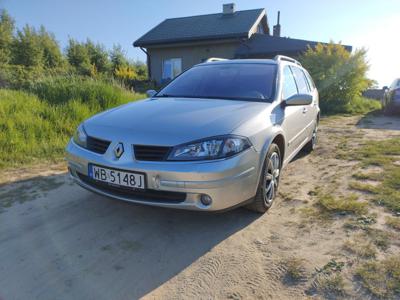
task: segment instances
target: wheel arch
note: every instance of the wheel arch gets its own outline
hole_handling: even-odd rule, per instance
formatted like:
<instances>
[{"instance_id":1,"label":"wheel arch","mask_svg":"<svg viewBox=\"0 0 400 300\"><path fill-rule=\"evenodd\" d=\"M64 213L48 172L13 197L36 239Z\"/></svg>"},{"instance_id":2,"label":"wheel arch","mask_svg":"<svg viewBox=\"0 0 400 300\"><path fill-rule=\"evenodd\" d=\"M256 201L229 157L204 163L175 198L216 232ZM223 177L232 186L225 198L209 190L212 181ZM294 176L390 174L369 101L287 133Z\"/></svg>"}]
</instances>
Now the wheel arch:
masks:
<instances>
[{"instance_id":1,"label":"wheel arch","mask_svg":"<svg viewBox=\"0 0 400 300\"><path fill-rule=\"evenodd\" d=\"M278 133L272 140L270 144L275 143L278 147L280 151L281 161L281 166L284 160L285 154L285 139L283 135L284 134Z\"/></svg>"}]
</instances>

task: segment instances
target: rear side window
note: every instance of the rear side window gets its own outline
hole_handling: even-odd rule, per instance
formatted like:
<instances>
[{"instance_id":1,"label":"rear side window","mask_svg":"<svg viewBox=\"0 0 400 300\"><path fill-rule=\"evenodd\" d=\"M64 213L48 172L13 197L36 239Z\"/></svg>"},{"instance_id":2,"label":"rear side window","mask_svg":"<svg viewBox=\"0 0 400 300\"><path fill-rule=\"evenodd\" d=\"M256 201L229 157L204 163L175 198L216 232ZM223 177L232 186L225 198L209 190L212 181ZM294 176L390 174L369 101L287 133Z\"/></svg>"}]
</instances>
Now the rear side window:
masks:
<instances>
[{"instance_id":1,"label":"rear side window","mask_svg":"<svg viewBox=\"0 0 400 300\"><path fill-rule=\"evenodd\" d=\"M395 88L400 86L400 79L396 79L396 81L395 79L390 87L390 89L395 89Z\"/></svg>"},{"instance_id":2,"label":"rear side window","mask_svg":"<svg viewBox=\"0 0 400 300\"><path fill-rule=\"evenodd\" d=\"M291 68L293 72L297 86L299 94L308 94L310 91L308 83L306 78L303 72L300 68L291 66Z\"/></svg>"},{"instance_id":3,"label":"rear side window","mask_svg":"<svg viewBox=\"0 0 400 300\"><path fill-rule=\"evenodd\" d=\"M298 92L295 80L292 72L289 66L285 66L283 70L283 81L282 96L284 100L285 100L294 95L298 93Z\"/></svg>"},{"instance_id":4,"label":"rear side window","mask_svg":"<svg viewBox=\"0 0 400 300\"><path fill-rule=\"evenodd\" d=\"M315 84L310 75L308 72L303 70L303 74L304 73L309 84L310 88L311 91L315 89Z\"/></svg>"}]
</instances>

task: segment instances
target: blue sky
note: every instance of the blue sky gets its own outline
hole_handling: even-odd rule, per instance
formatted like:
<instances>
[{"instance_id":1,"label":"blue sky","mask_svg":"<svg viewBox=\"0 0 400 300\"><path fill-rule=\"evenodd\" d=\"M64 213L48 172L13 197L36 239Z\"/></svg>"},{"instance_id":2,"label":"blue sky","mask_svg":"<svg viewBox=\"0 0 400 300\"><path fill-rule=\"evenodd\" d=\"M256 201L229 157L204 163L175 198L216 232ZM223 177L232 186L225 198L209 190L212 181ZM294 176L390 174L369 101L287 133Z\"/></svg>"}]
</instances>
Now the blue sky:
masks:
<instances>
[{"instance_id":1,"label":"blue sky","mask_svg":"<svg viewBox=\"0 0 400 300\"><path fill-rule=\"evenodd\" d=\"M114 44L121 44L131 58L145 61L145 57L141 51L132 47L132 42L154 26L167 18L213 13L222 11L222 3L235 2L237 10L260 8L266 8L270 26L275 25L277 10L281 11L282 36L327 42L332 39L356 47L365 47L369 49L368 57L371 67L369 77L378 80L380 85L388 85L396 77L400 77L400 61L397 57L400 53L400 0L359 0L313 1L309 0L295 1L284 0L276 1L241 0L232 1L206 0L197 1L183 0L140 0L37 0L0 0L0 8L5 8L16 20L18 28L27 23L36 26L44 25L49 31L53 32L64 49L69 36L83 41L88 37L97 42L101 42L109 48Z\"/></svg>"}]
</instances>

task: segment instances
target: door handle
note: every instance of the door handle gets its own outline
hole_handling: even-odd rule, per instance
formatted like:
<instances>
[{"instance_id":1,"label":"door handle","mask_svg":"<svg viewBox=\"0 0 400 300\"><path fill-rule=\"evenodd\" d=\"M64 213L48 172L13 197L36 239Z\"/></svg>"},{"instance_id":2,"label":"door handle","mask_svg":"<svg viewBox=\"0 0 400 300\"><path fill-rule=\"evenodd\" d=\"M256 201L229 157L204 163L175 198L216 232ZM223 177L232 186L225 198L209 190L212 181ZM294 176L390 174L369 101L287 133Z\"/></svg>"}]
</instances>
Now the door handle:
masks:
<instances>
[{"instance_id":1,"label":"door handle","mask_svg":"<svg viewBox=\"0 0 400 300\"><path fill-rule=\"evenodd\" d=\"M306 107L304 107L302 111L304 115L308 110Z\"/></svg>"}]
</instances>

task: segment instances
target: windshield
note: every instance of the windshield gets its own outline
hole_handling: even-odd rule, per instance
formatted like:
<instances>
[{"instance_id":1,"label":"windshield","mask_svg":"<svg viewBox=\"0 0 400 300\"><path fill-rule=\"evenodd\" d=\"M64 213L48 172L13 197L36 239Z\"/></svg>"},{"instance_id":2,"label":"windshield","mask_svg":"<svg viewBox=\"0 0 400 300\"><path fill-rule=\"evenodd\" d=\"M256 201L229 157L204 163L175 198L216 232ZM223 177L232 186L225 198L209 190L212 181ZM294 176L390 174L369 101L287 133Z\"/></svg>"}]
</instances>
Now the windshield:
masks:
<instances>
[{"instance_id":1,"label":"windshield","mask_svg":"<svg viewBox=\"0 0 400 300\"><path fill-rule=\"evenodd\" d=\"M276 70L276 65L272 64L238 63L231 63L227 64L217 64L201 65L194 67L183 73L158 93L156 97L179 97L202 98L231 99L238 100L268 101L270 103L274 95Z\"/></svg>"}]
</instances>

